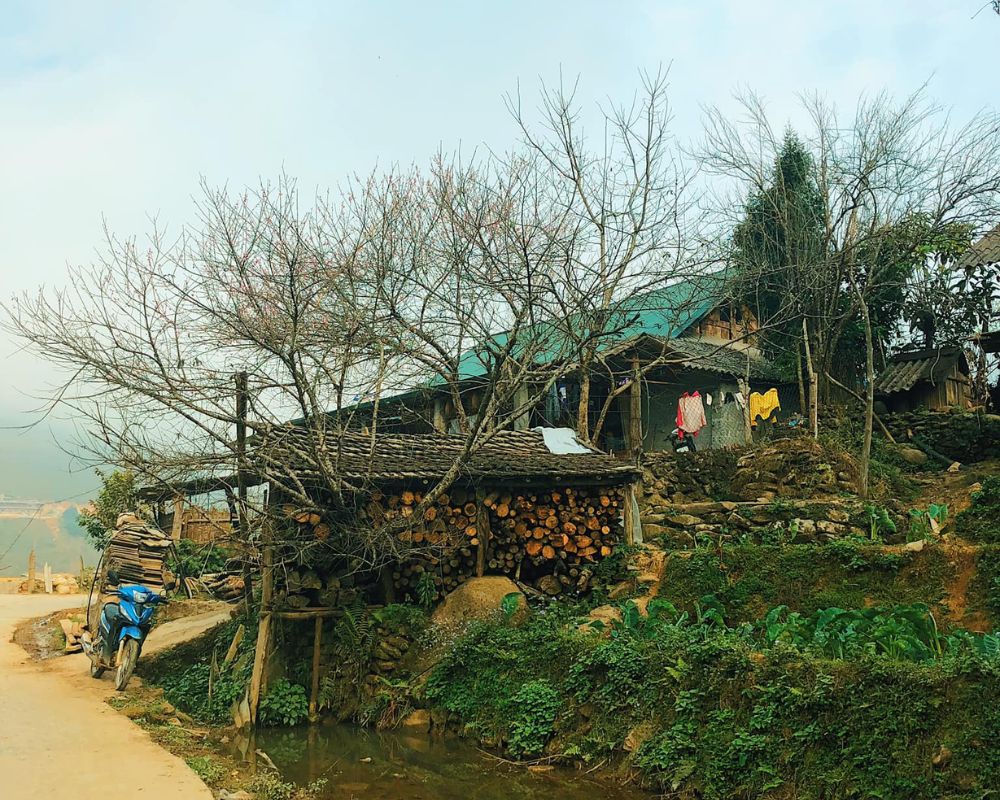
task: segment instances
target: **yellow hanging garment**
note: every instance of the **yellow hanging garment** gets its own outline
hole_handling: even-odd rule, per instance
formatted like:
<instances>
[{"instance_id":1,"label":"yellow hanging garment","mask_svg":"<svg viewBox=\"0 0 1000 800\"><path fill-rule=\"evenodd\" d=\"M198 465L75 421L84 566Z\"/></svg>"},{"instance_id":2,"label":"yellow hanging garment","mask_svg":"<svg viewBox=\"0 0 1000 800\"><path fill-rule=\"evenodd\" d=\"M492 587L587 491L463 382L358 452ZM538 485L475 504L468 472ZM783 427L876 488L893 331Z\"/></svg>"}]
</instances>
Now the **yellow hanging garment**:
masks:
<instances>
[{"instance_id":1,"label":"yellow hanging garment","mask_svg":"<svg viewBox=\"0 0 1000 800\"><path fill-rule=\"evenodd\" d=\"M751 425L756 427L758 417L766 421L771 417L774 412L781 410L777 389L772 388L762 394L755 392L751 393L749 397L749 404Z\"/></svg>"}]
</instances>

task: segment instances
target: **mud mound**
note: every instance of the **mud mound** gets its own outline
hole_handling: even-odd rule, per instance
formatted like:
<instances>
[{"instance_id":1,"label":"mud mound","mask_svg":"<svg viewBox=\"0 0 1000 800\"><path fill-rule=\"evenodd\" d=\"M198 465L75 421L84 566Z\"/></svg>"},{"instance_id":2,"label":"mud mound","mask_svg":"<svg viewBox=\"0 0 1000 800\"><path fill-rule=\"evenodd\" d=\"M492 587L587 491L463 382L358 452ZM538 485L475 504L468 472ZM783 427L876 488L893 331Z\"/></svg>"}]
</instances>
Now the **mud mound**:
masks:
<instances>
[{"instance_id":1,"label":"mud mound","mask_svg":"<svg viewBox=\"0 0 1000 800\"><path fill-rule=\"evenodd\" d=\"M856 493L859 473L857 463L845 453L827 448L811 438L799 437L778 441L746 452L738 459L730 484L732 499L749 501L761 498L785 497L801 499L811 499L835 496L845 492Z\"/></svg>"}]
</instances>

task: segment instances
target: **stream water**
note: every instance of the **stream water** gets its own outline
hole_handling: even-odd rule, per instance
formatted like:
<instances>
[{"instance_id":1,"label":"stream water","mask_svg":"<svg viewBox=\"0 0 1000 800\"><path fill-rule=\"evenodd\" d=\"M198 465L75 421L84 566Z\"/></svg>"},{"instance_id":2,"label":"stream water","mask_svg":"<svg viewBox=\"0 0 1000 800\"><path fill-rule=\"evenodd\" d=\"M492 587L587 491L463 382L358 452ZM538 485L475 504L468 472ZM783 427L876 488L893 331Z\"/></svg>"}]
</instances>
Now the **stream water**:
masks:
<instances>
[{"instance_id":1,"label":"stream water","mask_svg":"<svg viewBox=\"0 0 1000 800\"><path fill-rule=\"evenodd\" d=\"M303 786L318 779L327 779L322 798L385 800L576 800L580 798L607 798L611 800L647 800L651 796L631 787L618 786L578 771L555 768L534 771L502 762L462 741L433 739L425 735L410 735L398 732L376 732L347 725L331 725L289 730L265 730L257 734L256 746L271 758L285 779Z\"/></svg>"}]
</instances>

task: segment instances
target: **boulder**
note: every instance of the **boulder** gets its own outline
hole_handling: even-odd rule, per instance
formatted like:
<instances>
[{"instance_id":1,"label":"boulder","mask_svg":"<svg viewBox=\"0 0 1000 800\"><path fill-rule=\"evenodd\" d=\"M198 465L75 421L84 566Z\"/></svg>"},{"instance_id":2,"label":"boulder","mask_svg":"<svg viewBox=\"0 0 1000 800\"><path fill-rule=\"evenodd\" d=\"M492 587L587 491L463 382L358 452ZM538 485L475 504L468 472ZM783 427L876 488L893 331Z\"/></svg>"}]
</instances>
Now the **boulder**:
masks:
<instances>
[{"instance_id":1,"label":"boulder","mask_svg":"<svg viewBox=\"0 0 1000 800\"><path fill-rule=\"evenodd\" d=\"M551 575L546 575L538 579L535 586L542 592L550 596L556 596L562 593L563 587L558 577Z\"/></svg>"},{"instance_id":2,"label":"boulder","mask_svg":"<svg viewBox=\"0 0 1000 800\"><path fill-rule=\"evenodd\" d=\"M902 460L911 465L920 466L926 464L928 460L927 454L916 448L905 446L899 446L896 451Z\"/></svg>"},{"instance_id":3,"label":"boulder","mask_svg":"<svg viewBox=\"0 0 1000 800\"><path fill-rule=\"evenodd\" d=\"M425 732L429 732L431 725L431 717L430 712L424 709L418 709L413 711L401 721L400 727Z\"/></svg>"},{"instance_id":4,"label":"boulder","mask_svg":"<svg viewBox=\"0 0 1000 800\"><path fill-rule=\"evenodd\" d=\"M474 620L485 620L494 618L501 613L501 602L506 595L516 593L518 597L518 610L514 617L523 616L527 610L526 598L513 581L504 576L486 576L468 580L446 596L444 600L433 613L431 622L439 626L452 626L463 625Z\"/></svg>"}]
</instances>

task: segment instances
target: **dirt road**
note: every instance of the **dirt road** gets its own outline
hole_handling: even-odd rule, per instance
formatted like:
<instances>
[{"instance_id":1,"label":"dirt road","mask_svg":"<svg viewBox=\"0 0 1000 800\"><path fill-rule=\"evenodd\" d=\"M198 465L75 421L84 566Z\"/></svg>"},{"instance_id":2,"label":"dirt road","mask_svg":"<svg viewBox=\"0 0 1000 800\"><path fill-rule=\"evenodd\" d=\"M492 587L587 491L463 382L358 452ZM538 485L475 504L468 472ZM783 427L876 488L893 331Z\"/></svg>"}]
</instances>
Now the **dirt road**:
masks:
<instances>
[{"instance_id":1,"label":"dirt road","mask_svg":"<svg viewBox=\"0 0 1000 800\"><path fill-rule=\"evenodd\" d=\"M95 681L86 674L86 660L81 656L61 658L39 663L29 661L25 652L10 640L15 624L19 621L83 603L81 596L0 595L0 796L7 800L34 800L40 797L70 797L80 800L107 800L119 797L137 797L152 800L211 800L212 794L183 761L155 745L142 730L102 701L114 690L110 680ZM206 614L196 623L179 619L188 629L212 622Z\"/></svg>"}]
</instances>

